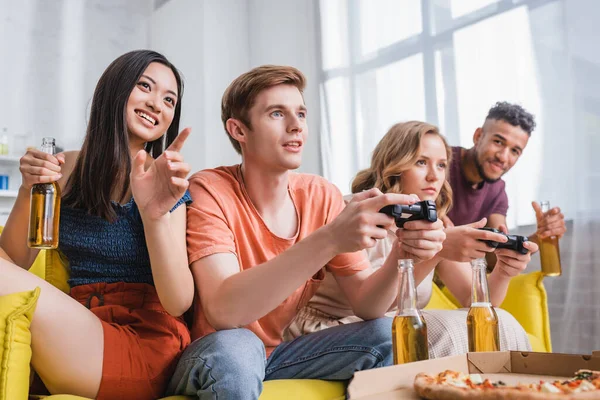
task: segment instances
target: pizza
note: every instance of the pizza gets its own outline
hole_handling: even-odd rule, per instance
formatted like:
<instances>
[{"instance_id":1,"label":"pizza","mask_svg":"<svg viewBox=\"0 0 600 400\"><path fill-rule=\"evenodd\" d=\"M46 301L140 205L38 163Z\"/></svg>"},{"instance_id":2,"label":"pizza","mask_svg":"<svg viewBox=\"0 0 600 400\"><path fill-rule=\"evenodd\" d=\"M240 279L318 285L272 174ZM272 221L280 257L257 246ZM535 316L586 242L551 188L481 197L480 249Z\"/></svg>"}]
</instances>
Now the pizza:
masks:
<instances>
[{"instance_id":1,"label":"pizza","mask_svg":"<svg viewBox=\"0 0 600 400\"><path fill-rule=\"evenodd\" d=\"M567 380L543 381L533 383L510 386L501 381L491 381L478 374L467 375L456 371L447 370L433 376L421 372L415 376L414 389L421 398L433 400L494 399L502 400L507 399L523 400L552 399L600 399L600 371L582 370L577 371L573 378Z\"/></svg>"}]
</instances>

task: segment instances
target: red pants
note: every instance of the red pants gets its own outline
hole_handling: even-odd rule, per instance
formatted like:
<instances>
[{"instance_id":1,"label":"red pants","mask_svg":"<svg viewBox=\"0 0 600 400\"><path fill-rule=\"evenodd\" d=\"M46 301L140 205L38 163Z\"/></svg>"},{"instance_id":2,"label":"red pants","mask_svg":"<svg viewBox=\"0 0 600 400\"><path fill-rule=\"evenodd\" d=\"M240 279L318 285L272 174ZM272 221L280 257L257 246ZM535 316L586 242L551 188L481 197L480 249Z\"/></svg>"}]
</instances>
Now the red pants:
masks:
<instances>
[{"instance_id":1,"label":"red pants","mask_svg":"<svg viewBox=\"0 0 600 400\"><path fill-rule=\"evenodd\" d=\"M97 399L127 399L154 400L162 397L181 353L190 342L190 334L183 320L169 315L161 305L155 289L152 285L137 283L126 283L121 282L108 284L104 283L76 286L71 289L71 296L87 307L101 319L104 333L104 354L102 378Z\"/></svg>"}]
</instances>

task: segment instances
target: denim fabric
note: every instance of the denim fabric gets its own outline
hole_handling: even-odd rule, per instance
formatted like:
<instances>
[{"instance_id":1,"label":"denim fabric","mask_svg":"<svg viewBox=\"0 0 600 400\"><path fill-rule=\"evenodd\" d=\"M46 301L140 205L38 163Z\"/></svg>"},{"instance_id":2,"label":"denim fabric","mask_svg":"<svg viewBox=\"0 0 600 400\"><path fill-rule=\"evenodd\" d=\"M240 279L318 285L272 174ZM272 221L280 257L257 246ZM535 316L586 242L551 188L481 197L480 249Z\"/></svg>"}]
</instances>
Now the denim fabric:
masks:
<instances>
[{"instance_id":1,"label":"denim fabric","mask_svg":"<svg viewBox=\"0 0 600 400\"><path fill-rule=\"evenodd\" d=\"M219 331L197 340L188 347L181 358L168 389L168 394L196 396L200 399L218 399L225 400L258 399L262 390L262 382L266 380L285 379L308 379L347 380L351 379L355 371L370 369L392 364L391 318L381 318L374 320L338 326L300 337L292 341L279 344L267 360L264 344L254 333L244 328Z\"/></svg>"}]
</instances>

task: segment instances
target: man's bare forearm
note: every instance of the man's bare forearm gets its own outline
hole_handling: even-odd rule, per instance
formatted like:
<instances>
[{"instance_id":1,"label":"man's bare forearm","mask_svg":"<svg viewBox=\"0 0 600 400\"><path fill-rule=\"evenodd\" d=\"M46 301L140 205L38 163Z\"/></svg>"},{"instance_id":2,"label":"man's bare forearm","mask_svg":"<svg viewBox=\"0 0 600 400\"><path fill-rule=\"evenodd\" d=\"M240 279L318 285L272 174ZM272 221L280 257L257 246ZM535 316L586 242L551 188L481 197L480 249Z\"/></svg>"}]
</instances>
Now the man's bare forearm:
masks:
<instances>
[{"instance_id":1,"label":"man's bare forearm","mask_svg":"<svg viewBox=\"0 0 600 400\"><path fill-rule=\"evenodd\" d=\"M259 319L283 303L289 296L329 262L336 255L336 251L326 227L323 227L271 260L262 264L233 275L226 279L211 300L211 304L204 305L209 321L215 329L227 329L244 326Z\"/></svg>"}]
</instances>

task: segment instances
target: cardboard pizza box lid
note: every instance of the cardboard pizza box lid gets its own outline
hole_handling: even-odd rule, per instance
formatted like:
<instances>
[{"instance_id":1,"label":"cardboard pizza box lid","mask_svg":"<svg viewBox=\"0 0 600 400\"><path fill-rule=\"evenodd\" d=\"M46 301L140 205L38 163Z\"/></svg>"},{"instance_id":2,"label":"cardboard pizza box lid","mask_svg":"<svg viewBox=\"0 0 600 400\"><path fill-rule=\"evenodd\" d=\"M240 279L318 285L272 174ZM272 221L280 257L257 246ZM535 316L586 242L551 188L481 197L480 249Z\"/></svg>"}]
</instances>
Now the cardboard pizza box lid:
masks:
<instances>
[{"instance_id":1,"label":"cardboard pizza box lid","mask_svg":"<svg viewBox=\"0 0 600 400\"><path fill-rule=\"evenodd\" d=\"M468 364L466 355L453 356L411 363L356 372L348 388L348 396L352 399L370 399L372 395L378 395L376 399L414 398L418 399L412 390L412 386L416 373L421 372L432 373L438 373L446 369L450 369L463 372L468 374ZM405 392L406 389L411 392L413 397L409 397L410 393ZM396 397L402 395L407 397ZM419 364L416 368L414 364Z\"/></svg>"},{"instance_id":2,"label":"cardboard pizza box lid","mask_svg":"<svg viewBox=\"0 0 600 400\"><path fill-rule=\"evenodd\" d=\"M507 351L502 352L491 352L469 353L467 354L468 370L469 373L511 373L511 353Z\"/></svg>"},{"instance_id":3,"label":"cardboard pizza box lid","mask_svg":"<svg viewBox=\"0 0 600 400\"><path fill-rule=\"evenodd\" d=\"M575 372L580 369L600 370L600 358L589 355L582 355L558 353L519 352L515 351L511 353L511 372L521 374L531 374L553 376L572 377Z\"/></svg>"},{"instance_id":4,"label":"cardboard pizza box lid","mask_svg":"<svg viewBox=\"0 0 600 400\"><path fill-rule=\"evenodd\" d=\"M348 387L348 395L350 399L373 400L419 399L413 389L414 376L420 372L435 374L448 369L465 373L475 373L484 374L491 379L504 381L508 384L532 382L551 377L555 379L565 379L573 376L574 372L580 369L589 369L600 370L600 354L590 355L505 351L499 352L468 353L462 355L429 360L369 370L357 372Z\"/></svg>"}]
</instances>

